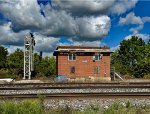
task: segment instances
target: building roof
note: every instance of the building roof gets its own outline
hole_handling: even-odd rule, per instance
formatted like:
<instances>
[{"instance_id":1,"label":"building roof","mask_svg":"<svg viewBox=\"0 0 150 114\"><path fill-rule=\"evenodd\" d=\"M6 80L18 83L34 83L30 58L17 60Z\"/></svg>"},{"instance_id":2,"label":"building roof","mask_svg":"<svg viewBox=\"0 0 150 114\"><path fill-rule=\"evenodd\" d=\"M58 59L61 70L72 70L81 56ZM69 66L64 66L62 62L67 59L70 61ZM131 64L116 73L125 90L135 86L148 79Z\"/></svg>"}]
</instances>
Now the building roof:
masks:
<instances>
[{"instance_id":1,"label":"building roof","mask_svg":"<svg viewBox=\"0 0 150 114\"><path fill-rule=\"evenodd\" d=\"M58 52L79 52L92 53L96 52L105 53L112 53L112 51L110 51L110 48L105 46L106 47L96 47L92 46L94 47L90 46L58 46L54 52L53 56L54 55L57 55Z\"/></svg>"},{"instance_id":2,"label":"building roof","mask_svg":"<svg viewBox=\"0 0 150 114\"><path fill-rule=\"evenodd\" d=\"M103 47L89 46L59 46L58 45L57 50L60 49L110 49L110 48L105 46Z\"/></svg>"}]
</instances>

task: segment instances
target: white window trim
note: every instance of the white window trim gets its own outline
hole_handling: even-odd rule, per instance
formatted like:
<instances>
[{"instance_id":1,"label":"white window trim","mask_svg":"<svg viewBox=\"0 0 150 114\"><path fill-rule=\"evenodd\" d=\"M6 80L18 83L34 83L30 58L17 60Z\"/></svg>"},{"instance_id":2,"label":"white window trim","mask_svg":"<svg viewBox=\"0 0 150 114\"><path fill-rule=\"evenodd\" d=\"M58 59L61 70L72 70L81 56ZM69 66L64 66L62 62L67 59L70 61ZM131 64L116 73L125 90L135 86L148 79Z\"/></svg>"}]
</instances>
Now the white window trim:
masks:
<instances>
[{"instance_id":1,"label":"white window trim","mask_svg":"<svg viewBox=\"0 0 150 114\"><path fill-rule=\"evenodd\" d=\"M94 61L99 61L101 61L103 54L94 54L93 59L94 57ZM99 59L97 60L96 59L96 57L94 56L99 55Z\"/></svg>"},{"instance_id":2,"label":"white window trim","mask_svg":"<svg viewBox=\"0 0 150 114\"><path fill-rule=\"evenodd\" d=\"M70 53L68 55L68 61L77 61L76 60L76 54L73 53ZM72 59L70 60L69 57L70 54L72 55ZM75 55L75 60L73 60L73 54Z\"/></svg>"}]
</instances>

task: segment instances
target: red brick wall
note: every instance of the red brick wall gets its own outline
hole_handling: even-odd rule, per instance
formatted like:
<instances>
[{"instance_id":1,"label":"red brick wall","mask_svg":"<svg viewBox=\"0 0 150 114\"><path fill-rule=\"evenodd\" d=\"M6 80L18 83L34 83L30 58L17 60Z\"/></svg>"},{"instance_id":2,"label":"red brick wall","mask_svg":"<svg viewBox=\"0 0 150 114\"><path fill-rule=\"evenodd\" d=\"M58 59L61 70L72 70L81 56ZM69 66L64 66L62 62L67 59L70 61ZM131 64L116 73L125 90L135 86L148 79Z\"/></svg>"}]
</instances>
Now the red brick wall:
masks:
<instances>
[{"instance_id":1,"label":"red brick wall","mask_svg":"<svg viewBox=\"0 0 150 114\"><path fill-rule=\"evenodd\" d=\"M92 76L96 77L110 77L110 54L103 54L102 59L99 61L95 61L94 63L93 59L93 55L92 54L87 56L83 56L79 55L76 56L76 60L72 61L68 60L68 54L60 55L59 53L56 58L57 60L57 74L60 75L65 75L67 77L77 77L75 78L80 77L78 78L83 77L90 77L88 76L94 77ZM94 73L94 69L97 65L100 69L99 73L97 74ZM70 67L73 66L75 67L75 73L70 73ZM106 73L106 76L105 75Z\"/></svg>"}]
</instances>

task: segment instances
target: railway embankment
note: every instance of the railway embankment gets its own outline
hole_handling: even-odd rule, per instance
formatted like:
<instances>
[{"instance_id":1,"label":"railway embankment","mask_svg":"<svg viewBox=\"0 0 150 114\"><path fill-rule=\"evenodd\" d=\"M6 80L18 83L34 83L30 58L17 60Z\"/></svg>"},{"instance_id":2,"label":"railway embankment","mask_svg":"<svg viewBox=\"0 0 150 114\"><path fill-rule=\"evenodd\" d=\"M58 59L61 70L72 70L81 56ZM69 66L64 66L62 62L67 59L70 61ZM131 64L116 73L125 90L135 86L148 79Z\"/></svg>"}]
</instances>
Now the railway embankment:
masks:
<instances>
[{"instance_id":1,"label":"railway embankment","mask_svg":"<svg viewBox=\"0 0 150 114\"><path fill-rule=\"evenodd\" d=\"M9 98L11 99L16 98L14 99L39 98L37 97L42 96L44 97L44 101L45 107L69 107L82 110L92 105L104 108L111 106L115 101L124 105L125 104L129 101L130 102L135 106L150 106L150 82L106 82L104 83L32 83L12 84L0 84L0 98L2 99Z\"/></svg>"},{"instance_id":2,"label":"railway embankment","mask_svg":"<svg viewBox=\"0 0 150 114\"><path fill-rule=\"evenodd\" d=\"M146 107L150 107L150 99L148 98L133 98L135 97L131 98L107 98L103 97L104 98L83 98L71 99L67 98L65 99L47 99L44 101L45 107L50 108L48 107L57 108L62 107L64 108L69 107L75 109L84 110L91 107L96 107L100 108L105 109L109 108L112 104L117 103L122 105L125 106L129 103L134 107L144 107L142 108Z\"/></svg>"},{"instance_id":3,"label":"railway embankment","mask_svg":"<svg viewBox=\"0 0 150 114\"><path fill-rule=\"evenodd\" d=\"M1 97L5 97L9 96L14 97L20 96L21 97L35 97L38 95L43 95L47 97L66 97L64 96L71 97L87 97L92 96L90 97L97 96L120 96L150 96L150 84L149 82L145 83L141 82L131 83L118 83L112 82L110 83L42 83L44 84L39 83L35 83L17 84L0 84L0 95Z\"/></svg>"},{"instance_id":4,"label":"railway embankment","mask_svg":"<svg viewBox=\"0 0 150 114\"><path fill-rule=\"evenodd\" d=\"M52 88L35 88L37 89L31 88L6 88L4 89L0 88L0 95L31 95L29 94L34 95L32 94L39 95L44 95L59 96L61 94L68 94L72 95L77 94L86 94L86 96L89 94L96 94L103 95L107 95L111 94L115 96L116 95L120 94L121 95L125 95L127 96L131 94L139 94L149 96L150 94L150 87L149 89L146 85L146 87L139 87L141 88L136 87L130 88L132 87L127 88L129 87L104 87L94 88L96 87L90 88L60 88L59 86L59 89L55 88L56 89Z\"/></svg>"}]
</instances>

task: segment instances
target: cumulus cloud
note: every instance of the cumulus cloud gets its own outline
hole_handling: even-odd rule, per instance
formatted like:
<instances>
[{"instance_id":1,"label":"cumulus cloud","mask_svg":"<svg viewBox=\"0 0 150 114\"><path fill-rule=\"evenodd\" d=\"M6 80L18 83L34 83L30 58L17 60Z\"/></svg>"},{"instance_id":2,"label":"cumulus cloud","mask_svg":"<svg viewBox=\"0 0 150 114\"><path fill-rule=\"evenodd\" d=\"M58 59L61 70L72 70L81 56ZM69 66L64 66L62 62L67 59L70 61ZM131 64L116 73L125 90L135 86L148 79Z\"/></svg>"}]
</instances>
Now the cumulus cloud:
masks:
<instances>
[{"instance_id":1,"label":"cumulus cloud","mask_svg":"<svg viewBox=\"0 0 150 114\"><path fill-rule=\"evenodd\" d=\"M21 31L18 33L13 32L13 30L11 28L12 23L10 22L8 23L6 23L2 25L0 25L0 41L1 45L17 45L15 46L19 45L23 45L24 41L24 37L29 31L28 30L22 31Z\"/></svg>"},{"instance_id":2,"label":"cumulus cloud","mask_svg":"<svg viewBox=\"0 0 150 114\"><path fill-rule=\"evenodd\" d=\"M122 18L122 16L119 21L119 25L126 25L133 24L137 25L137 27L131 28L130 31L134 33L135 34L136 34L141 30L143 29L144 25L145 22L149 22L150 20L150 18L149 17L145 17L141 18L142 17L137 16L132 12L128 14L127 13L126 17Z\"/></svg>"},{"instance_id":3,"label":"cumulus cloud","mask_svg":"<svg viewBox=\"0 0 150 114\"><path fill-rule=\"evenodd\" d=\"M60 8L72 13L72 15L81 16L86 15L97 14L95 15L100 14L104 14L108 13L115 14L120 14L124 13L132 8L136 5L137 1L138 0L123 0L125 1L117 0L108 0L110 1L102 0L77 0L79 1L71 0L53 0L52 5L57 8Z\"/></svg>"},{"instance_id":4,"label":"cumulus cloud","mask_svg":"<svg viewBox=\"0 0 150 114\"><path fill-rule=\"evenodd\" d=\"M15 52L17 50L15 49L19 49L23 50L25 48L22 46L16 46L12 45L14 46L10 45L5 47L7 48L7 49L9 53L9 54Z\"/></svg>"},{"instance_id":5,"label":"cumulus cloud","mask_svg":"<svg viewBox=\"0 0 150 114\"><path fill-rule=\"evenodd\" d=\"M0 5L0 12L7 18L12 21L12 29L16 31L29 29L33 31L37 31L41 33L41 34L55 36L62 36L75 35L76 24L73 18L69 14L64 11L60 11L54 10L51 8L50 4L44 5L46 6L41 5L41 9L40 7L36 0L17 0L11 1L7 0L7 2L1 2ZM44 12L44 15L41 14L40 11L41 10Z\"/></svg>"},{"instance_id":6,"label":"cumulus cloud","mask_svg":"<svg viewBox=\"0 0 150 114\"><path fill-rule=\"evenodd\" d=\"M121 25L134 24L143 24L143 23L142 19L138 16L134 16L136 15L132 12L128 14L127 14L125 18L120 18L119 23Z\"/></svg>"},{"instance_id":7,"label":"cumulus cloud","mask_svg":"<svg viewBox=\"0 0 150 114\"><path fill-rule=\"evenodd\" d=\"M57 43L58 45L59 38L49 37L47 37L37 33L34 34L35 39L35 43L36 43L35 47L35 51L41 52L39 51L47 52L51 52L56 49Z\"/></svg>"},{"instance_id":8,"label":"cumulus cloud","mask_svg":"<svg viewBox=\"0 0 150 114\"><path fill-rule=\"evenodd\" d=\"M137 0L124 0L126 1L112 0L108 1L102 0L77 0L79 1L71 0L52 0L50 4L38 4L37 0L7 0L3 1L0 1L0 13L8 20L4 23L0 24L0 41L2 45L6 45L23 46L24 36L30 32L37 33L35 36L37 44L35 47L35 50L48 52L53 51L58 44L59 38L63 36L67 37L72 39L72 41L77 43L82 42L82 45L86 45L92 44L90 45L98 44L99 41L109 33L111 25L111 21L108 15L111 14L121 14L133 8L137 2Z\"/></svg>"},{"instance_id":9,"label":"cumulus cloud","mask_svg":"<svg viewBox=\"0 0 150 114\"><path fill-rule=\"evenodd\" d=\"M16 34L13 30L12 32L11 26L11 22L7 23L3 25L0 25L0 36L1 34L0 41L0 45L4 45L9 49L7 50L11 53L14 52L17 48L22 49L23 49L24 40L25 36L29 34L30 31L29 30L21 31L17 33ZM41 52L40 51L46 52L50 52L53 51L56 47L59 40L59 38L49 37L39 34L34 33L35 41L37 45L35 45L35 51Z\"/></svg>"},{"instance_id":10,"label":"cumulus cloud","mask_svg":"<svg viewBox=\"0 0 150 114\"><path fill-rule=\"evenodd\" d=\"M45 15L45 23L41 28L39 32L46 35L57 36L70 36L75 35L77 27L74 19L71 15L62 10L63 11L60 11L52 9L50 5L49 4L44 7L43 5L43 8L42 8Z\"/></svg>"},{"instance_id":11,"label":"cumulus cloud","mask_svg":"<svg viewBox=\"0 0 150 114\"><path fill-rule=\"evenodd\" d=\"M110 0L109 2L100 0L80 0L76 1L74 0L53 0L52 5L55 7L60 8L64 10L66 10L71 13L73 14L71 15L81 16L85 15L98 14L107 12L108 9L114 4L115 0Z\"/></svg>"},{"instance_id":12,"label":"cumulus cloud","mask_svg":"<svg viewBox=\"0 0 150 114\"><path fill-rule=\"evenodd\" d=\"M44 17L40 12L40 6L35 1L31 0L32 1L26 0L15 0L17 1L11 2L1 3L0 6L0 10L6 17L12 21L15 28L19 28L19 30L24 29L30 29L34 31L37 31L42 34L46 35L59 37L60 36L74 36L78 38L83 38L80 40L86 40L86 38L101 38L106 35L108 34L110 27L110 18L107 16L100 16L92 17L94 16L82 17L72 17L70 14L63 10L54 10L50 5L50 4L45 5L41 5L42 10L44 14ZM12 3L16 4L14 5L12 5ZM24 7L27 5L28 5L28 7Z\"/></svg>"},{"instance_id":13,"label":"cumulus cloud","mask_svg":"<svg viewBox=\"0 0 150 114\"><path fill-rule=\"evenodd\" d=\"M134 33L135 34L136 34L141 30L143 29L144 25L145 24L142 24L134 28L131 28L130 31Z\"/></svg>"},{"instance_id":14,"label":"cumulus cloud","mask_svg":"<svg viewBox=\"0 0 150 114\"><path fill-rule=\"evenodd\" d=\"M44 9L45 16L48 27L43 28L43 30L41 30L41 32L49 35L58 36L74 36L80 39L81 40L89 40L88 38L94 39L98 38L102 38L105 35L107 35L110 29L111 23L110 24L110 19L109 17L105 15L106 16L98 16L92 17L94 16L82 17L73 17L68 13L62 10L63 11L54 10L49 6L51 5L47 5Z\"/></svg>"},{"instance_id":15,"label":"cumulus cloud","mask_svg":"<svg viewBox=\"0 0 150 114\"><path fill-rule=\"evenodd\" d=\"M92 40L96 40L100 38L102 38L107 35L110 29L111 24L110 22L110 18L107 16L102 16L98 17L89 17L77 18L76 21L78 26L77 37L79 38L83 38L79 40L87 40L91 41Z\"/></svg>"},{"instance_id":16,"label":"cumulus cloud","mask_svg":"<svg viewBox=\"0 0 150 114\"><path fill-rule=\"evenodd\" d=\"M110 12L113 14L119 14L117 15L121 14L126 13L124 12L128 11L134 7L135 7L135 6L138 1L139 0L114 0L116 1L114 5L110 8ZM104 1L105 1L106 0L104 0ZM108 0L108 2L109 2L109 1Z\"/></svg>"},{"instance_id":17,"label":"cumulus cloud","mask_svg":"<svg viewBox=\"0 0 150 114\"><path fill-rule=\"evenodd\" d=\"M135 37L136 36L140 38L141 38L146 41L150 39L150 35L146 34L134 34ZM133 35L130 35L129 35L125 37L125 40L131 39L131 38Z\"/></svg>"},{"instance_id":18,"label":"cumulus cloud","mask_svg":"<svg viewBox=\"0 0 150 114\"><path fill-rule=\"evenodd\" d=\"M21 29L30 29L39 28L43 25L44 21L45 21L43 16L41 15L40 11L40 7L37 2L36 0L14 0L12 1L8 0L4 0L6 1L1 1L0 4L0 12L7 18L12 21L14 29L20 30Z\"/></svg>"},{"instance_id":19,"label":"cumulus cloud","mask_svg":"<svg viewBox=\"0 0 150 114\"><path fill-rule=\"evenodd\" d=\"M78 38L83 38L81 39L82 41L84 37L85 39L83 40L86 40L86 37L95 38L101 38L106 35L108 34L110 27L110 18L107 16L99 16L93 17L94 16L83 17L72 17L70 14L63 10L56 10L51 7L50 4L45 5L41 5L41 10L43 11L44 15L45 16L41 15L40 10L40 6L35 1L31 0L32 1L26 0L17 0L13 2L16 5L11 5L13 4L9 2L3 3L0 4L0 11L9 19L13 22L13 28L18 28L19 30L24 29L30 29L34 31L37 31L42 34L45 35L60 37L61 36L74 36ZM28 7L24 7L27 5L28 5ZM22 6L22 10L21 8Z\"/></svg>"}]
</instances>

